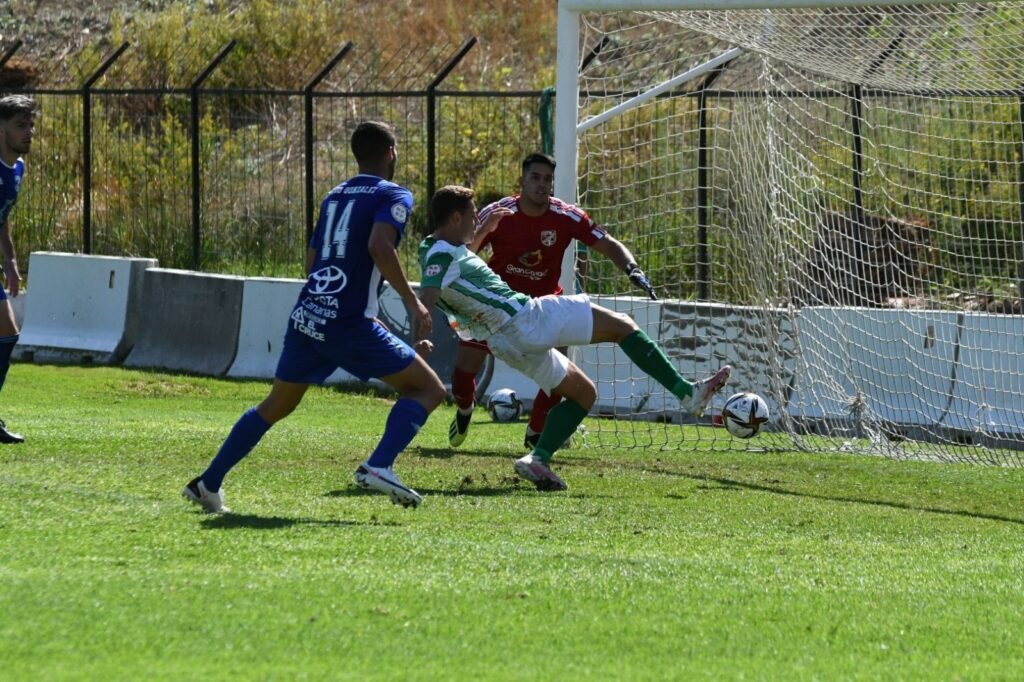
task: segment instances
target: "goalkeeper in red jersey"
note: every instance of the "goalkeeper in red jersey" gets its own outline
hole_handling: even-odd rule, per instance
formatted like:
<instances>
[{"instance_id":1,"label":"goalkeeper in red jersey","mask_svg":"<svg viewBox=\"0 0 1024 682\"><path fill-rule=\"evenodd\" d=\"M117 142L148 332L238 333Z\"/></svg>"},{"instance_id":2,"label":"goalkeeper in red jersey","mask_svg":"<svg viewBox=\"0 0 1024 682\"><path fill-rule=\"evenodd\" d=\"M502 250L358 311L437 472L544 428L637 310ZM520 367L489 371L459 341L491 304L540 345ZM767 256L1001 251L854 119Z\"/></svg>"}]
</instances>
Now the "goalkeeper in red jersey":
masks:
<instances>
[{"instance_id":1,"label":"goalkeeper in red jersey","mask_svg":"<svg viewBox=\"0 0 1024 682\"><path fill-rule=\"evenodd\" d=\"M490 246L492 252L487 265L514 290L535 297L564 293L559 283L565 251L575 239L608 258L629 277L631 281L655 298L652 287L627 247L611 236L582 210L552 196L555 161L545 154L533 153L523 160L519 194L503 198L483 208L478 215L481 223L498 207L512 211L500 220L498 227L470 247L474 252ZM452 390L458 409L449 429L449 444L457 448L465 441L475 405L476 377L490 351L485 341L460 340L452 380ZM523 445L532 449L536 444L550 409L560 402L561 396L540 389L536 394Z\"/></svg>"}]
</instances>

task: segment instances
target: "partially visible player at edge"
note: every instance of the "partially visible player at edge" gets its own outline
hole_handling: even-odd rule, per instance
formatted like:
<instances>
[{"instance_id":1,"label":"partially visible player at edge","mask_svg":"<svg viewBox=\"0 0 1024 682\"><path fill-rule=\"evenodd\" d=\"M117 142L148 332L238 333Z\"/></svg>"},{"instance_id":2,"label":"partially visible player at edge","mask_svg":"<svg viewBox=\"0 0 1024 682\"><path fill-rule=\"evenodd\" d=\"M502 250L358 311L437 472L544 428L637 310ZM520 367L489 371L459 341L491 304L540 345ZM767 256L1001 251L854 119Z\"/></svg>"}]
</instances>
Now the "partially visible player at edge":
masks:
<instances>
[{"instance_id":1,"label":"partially visible player at edge","mask_svg":"<svg viewBox=\"0 0 1024 682\"><path fill-rule=\"evenodd\" d=\"M397 160L397 140L390 126L379 122L362 122L353 132L350 143L360 173L332 189L323 201L307 255L308 278L291 313L273 385L267 399L241 416L207 469L187 484L182 495L212 513L227 512L221 487L223 478L260 440L273 424L289 415L298 406L310 384L321 384L339 367L364 381L375 376L396 389L400 395L387 418L382 438L373 453L355 470L356 485L389 494L392 503L415 507L421 503L420 494L403 484L391 468L399 453L407 447L432 412L445 398L446 390L437 375L413 349L382 326L376 318L382 282L386 279L407 305L409 317L419 328L431 328L431 314L415 295L401 267L396 248L405 231L414 200L410 191L392 182ZM429 354L432 345L420 342L416 349Z\"/></svg>"},{"instance_id":2,"label":"partially visible player at edge","mask_svg":"<svg viewBox=\"0 0 1024 682\"><path fill-rule=\"evenodd\" d=\"M7 290L12 298L19 295L21 279L14 246L10 233L10 215L17 200L25 167L22 156L30 151L32 140L35 132L36 106L32 99L23 95L10 95L0 98L0 248L3 258L2 268L7 292L0 288L0 390L4 385L10 366L11 354L20 334ZM0 419L0 445L25 442L22 435L8 431L5 423Z\"/></svg>"},{"instance_id":3,"label":"partially visible player at edge","mask_svg":"<svg viewBox=\"0 0 1024 682\"><path fill-rule=\"evenodd\" d=\"M559 283L564 253L575 239L607 257L637 285L653 296L652 288L629 249L599 226L582 209L553 197L555 162L548 154L532 153L523 160L519 194L503 198L483 208L478 217L482 223L498 208L509 210L496 229L469 247L476 252L490 245L492 253L487 263L513 290L534 297L563 293ZM466 439L475 405L476 378L489 352L486 342L476 339L460 339L452 377L452 392L458 409L449 429L449 442L452 447L459 447ZM561 401L562 396L539 389L535 397L523 444L528 448L535 446L550 410Z\"/></svg>"},{"instance_id":4,"label":"partially visible player at edge","mask_svg":"<svg viewBox=\"0 0 1024 682\"><path fill-rule=\"evenodd\" d=\"M443 310L460 336L488 341L491 353L536 382L541 389L559 394L566 399L551 410L544 428L532 452L514 463L516 473L543 491L566 490L566 484L549 467L554 453L580 424L596 400L596 385L557 348L614 341L637 366L678 398L682 409L694 415L702 414L712 396L726 384L732 369L725 364L712 376L691 384L681 376L659 347L637 325L632 318L591 303L586 294L532 297L512 290L468 245L476 243L512 212L508 207L497 207L482 224L477 222L472 189L449 185L435 192L430 208L436 231L419 245L418 255L422 276L418 294L425 305ZM414 325L414 339L425 338L425 330Z\"/></svg>"}]
</instances>

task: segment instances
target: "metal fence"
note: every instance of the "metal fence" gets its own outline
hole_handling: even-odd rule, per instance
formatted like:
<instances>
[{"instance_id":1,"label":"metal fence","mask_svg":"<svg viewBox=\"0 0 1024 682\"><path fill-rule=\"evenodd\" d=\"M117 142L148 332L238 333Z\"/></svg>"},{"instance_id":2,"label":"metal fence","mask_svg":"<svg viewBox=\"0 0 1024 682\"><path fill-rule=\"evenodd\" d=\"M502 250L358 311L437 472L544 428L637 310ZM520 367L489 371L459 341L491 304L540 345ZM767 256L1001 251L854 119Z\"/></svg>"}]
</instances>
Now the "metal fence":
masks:
<instances>
[{"instance_id":1,"label":"metal fence","mask_svg":"<svg viewBox=\"0 0 1024 682\"><path fill-rule=\"evenodd\" d=\"M238 45L232 40L205 60L197 60L186 84L157 87L138 86L122 64L131 51L127 42L103 55L75 87L44 87L16 89L36 97L42 107L24 188L16 214L14 235L18 253L53 250L102 255L156 257L162 266L245 275L300 276L319 201L330 188L356 172L347 141L357 122L374 118L392 123L399 136L399 166L394 180L412 189L418 209L413 212L413 235L402 244L403 259L410 265L420 236L427 226L426 201L438 185L457 183L475 187L483 201L516 190L521 157L541 148L540 91L445 89L446 83L478 42L473 38L417 58L388 61L346 42L297 89L239 88L217 80L218 69L236 56ZM21 45L16 42L0 55L0 71Z\"/></svg>"},{"instance_id":2,"label":"metal fence","mask_svg":"<svg viewBox=\"0 0 1024 682\"><path fill-rule=\"evenodd\" d=\"M551 91L469 88L459 70L470 71L478 43L471 37L460 44L404 47L399 54L385 54L347 43L297 77L301 82L293 89L240 87L235 80L249 58L233 40L207 55L181 54L182 73L155 88L133 70L147 58L125 44L93 56L70 86L21 89L37 96L43 111L12 233L19 253L48 250L104 255L154 257L164 266L245 275L302 276L305 249L322 195L356 171L347 140L358 121L378 118L394 124L400 139L396 181L412 189L417 204L409 236L399 249L408 272L415 273L415 247L428 226L426 202L437 186L456 182L476 188L480 204L516 190L522 156L550 146ZM719 185L734 169L715 167L713 135L726 136L736 101L765 98L740 71L733 84L713 91L714 73L692 90L666 92L658 99L674 109L656 137L646 127L611 129L612 140L581 166L580 199L588 210L644 259L643 265L658 282L675 283L666 292L678 298L720 299L711 286L736 267L724 247L736 225L715 226L729 215L729 188ZM945 187L961 170L908 167L903 187L931 198L933 268L918 276L937 289L1016 291L1015 310L1024 296L1024 259L1021 255L1024 178L1024 109L1018 92L937 93L972 109L954 117L931 114L944 131L928 138L925 158L976 158L978 149L943 150L949 139L969 146L978 134L955 126L988 126L995 130L980 139L1002 140L977 160L990 166L986 188L962 202ZM848 153L837 153L829 189L854 209L850 223L863 226L865 210L884 215L890 208L864 202L861 104L902 95L837 91L806 94L826 103L839 119L822 124L849 143ZM598 258L591 272L591 290L614 294L622 279ZM20 45L16 43L0 52L0 74ZM644 161L654 156L672 160L673 169ZM582 61L584 71L602 47L602 41ZM926 114L934 105L930 96L915 105ZM893 130L913 130L913 123L896 123ZM738 155L734 163L747 164L750 156ZM257 73L249 82L270 81Z\"/></svg>"}]
</instances>

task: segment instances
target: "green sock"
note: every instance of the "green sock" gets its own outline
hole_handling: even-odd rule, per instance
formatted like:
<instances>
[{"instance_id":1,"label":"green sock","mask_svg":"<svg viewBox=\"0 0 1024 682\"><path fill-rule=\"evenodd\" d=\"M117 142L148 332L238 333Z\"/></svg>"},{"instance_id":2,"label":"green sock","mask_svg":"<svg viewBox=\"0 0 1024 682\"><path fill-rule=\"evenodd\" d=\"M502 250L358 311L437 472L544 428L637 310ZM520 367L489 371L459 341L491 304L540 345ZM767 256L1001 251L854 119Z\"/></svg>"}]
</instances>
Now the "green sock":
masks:
<instances>
[{"instance_id":1,"label":"green sock","mask_svg":"<svg viewBox=\"0 0 1024 682\"><path fill-rule=\"evenodd\" d=\"M588 412L581 404L569 399L565 399L550 411L534 452L546 463L550 462L555 451L563 445L573 434Z\"/></svg>"},{"instance_id":2,"label":"green sock","mask_svg":"<svg viewBox=\"0 0 1024 682\"><path fill-rule=\"evenodd\" d=\"M619 345L626 354L640 369L653 378L678 398L682 399L693 395L693 384L681 377L675 368L661 349L648 337L644 331L638 329L624 339Z\"/></svg>"}]
</instances>

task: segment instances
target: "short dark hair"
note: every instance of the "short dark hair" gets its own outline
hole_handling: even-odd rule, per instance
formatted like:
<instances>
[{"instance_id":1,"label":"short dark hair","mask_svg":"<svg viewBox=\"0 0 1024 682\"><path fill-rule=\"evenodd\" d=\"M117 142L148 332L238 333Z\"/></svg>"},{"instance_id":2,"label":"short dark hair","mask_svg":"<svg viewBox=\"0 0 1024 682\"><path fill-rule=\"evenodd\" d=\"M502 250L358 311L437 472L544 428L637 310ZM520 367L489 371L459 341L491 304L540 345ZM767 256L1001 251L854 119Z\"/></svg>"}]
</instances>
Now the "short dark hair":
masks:
<instances>
[{"instance_id":1,"label":"short dark hair","mask_svg":"<svg viewBox=\"0 0 1024 682\"><path fill-rule=\"evenodd\" d=\"M9 120L20 114L26 114L35 115L37 110L35 101L26 95L16 94L0 97L0 120Z\"/></svg>"},{"instance_id":2,"label":"short dark hair","mask_svg":"<svg viewBox=\"0 0 1024 682\"><path fill-rule=\"evenodd\" d=\"M536 152L528 155L523 161L521 168L524 175L531 164L538 163L546 164L554 171L556 164L555 160L550 156L546 154Z\"/></svg>"},{"instance_id":3,"label":"short dark hair","mask_svg":"<svg viewBox=\"0 0 1024 682\"><path fill-rule=\"evenodd\" d=\"M436 191L431 200L430 207L431 218L435 227L441 227L453 214L463 212L470 208L475 194L473 189L455 185L449 185L441 188Z\"/></svg>"},{"instance_id":4,"label":"short dark hair","mask_svg":"<svg viewBox=\"0 0 1024 682\"><path fill-rule=\"evenodd\" d=\"M364 163L377 161L385 157L389 148L396 145L397 139L393 130L387 123L376 121L364 121L357 125L351 136L351 149L358 163Z\"/></svg>"}]
</instances>

